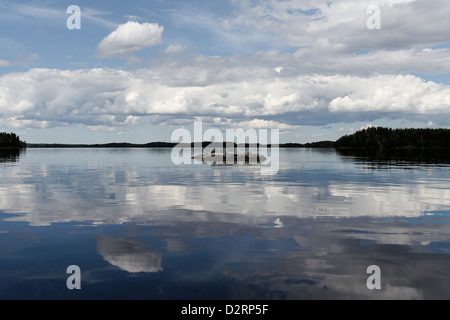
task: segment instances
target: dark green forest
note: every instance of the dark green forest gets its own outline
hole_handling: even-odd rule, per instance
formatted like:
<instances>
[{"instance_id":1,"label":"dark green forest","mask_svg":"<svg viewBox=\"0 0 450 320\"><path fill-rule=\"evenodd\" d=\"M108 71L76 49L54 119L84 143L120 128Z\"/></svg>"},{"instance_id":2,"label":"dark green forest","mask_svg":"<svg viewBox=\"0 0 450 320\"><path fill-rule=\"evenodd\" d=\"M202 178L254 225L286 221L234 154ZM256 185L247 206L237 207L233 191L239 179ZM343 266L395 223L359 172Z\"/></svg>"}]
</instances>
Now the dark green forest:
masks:
<instances>
[{"instance_id":1,"label":"dark green forest","mask_svg":"<svg viewBox=\"0 0 450 320\"><path fill-rule=\"evenodd\" d=\"M387 149L410 148L440 148L445 149L450 148L450 129L395 129L379 127L373 127L371 128L361 130L351 135L347 135L342 137L336 141L335 146L337 148L355 148L378 149L383 148Z\"/></svg>"},{"instance_id":2,"label":"dark green forest","mask_svg":"<svg viewBox=\"0 0 450 320\"><path fill-rule=\"evenodd\" d=\"M10 133L0 132L0 148L24 148L27 146L25 141L21 141L19 137L14 133Z\"/></svg>"}]
</instances>

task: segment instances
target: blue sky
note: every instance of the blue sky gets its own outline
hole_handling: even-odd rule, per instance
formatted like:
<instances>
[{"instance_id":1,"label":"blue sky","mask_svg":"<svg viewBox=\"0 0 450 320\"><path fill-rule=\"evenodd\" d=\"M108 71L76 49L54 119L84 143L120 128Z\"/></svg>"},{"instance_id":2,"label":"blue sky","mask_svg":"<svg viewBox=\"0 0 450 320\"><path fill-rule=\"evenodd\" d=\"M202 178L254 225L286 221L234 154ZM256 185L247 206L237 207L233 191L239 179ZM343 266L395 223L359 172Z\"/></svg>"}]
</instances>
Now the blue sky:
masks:
<instances>
[{"instance_id":1,"label":"blue sky","mask_svg":"<svg viewBox=\"0 0 450 320\"><path fill-rule=\"evenodd\" d=\"M195 120L202 120L206 128L257 128L280 129L280 142L304 142L335 139L368 126L413 127L450 127L449 107L450 103L450 7L446 0L361 0L205 1L8 1L0 0L0 131L16 132L27 142L96 143L123 141L138 143L153 141L170 141L171 133L178 128L191 128ZM71 4L80 7L81 29L68 29L66 23L71 14L65 11ZM379 28L367 28L367 19L379 19ZM373 16L366 8L375 4L380 10L379 16Z\"/></svg>"}]
</instances>

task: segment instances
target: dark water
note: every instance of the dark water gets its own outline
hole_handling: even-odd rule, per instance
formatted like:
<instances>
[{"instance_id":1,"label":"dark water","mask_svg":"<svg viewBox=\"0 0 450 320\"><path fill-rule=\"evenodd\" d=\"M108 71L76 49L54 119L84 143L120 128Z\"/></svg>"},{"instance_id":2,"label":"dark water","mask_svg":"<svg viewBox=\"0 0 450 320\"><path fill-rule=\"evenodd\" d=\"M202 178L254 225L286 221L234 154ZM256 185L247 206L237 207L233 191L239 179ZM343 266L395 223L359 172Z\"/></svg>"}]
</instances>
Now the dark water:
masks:
<instances>
[{"instance_id":1,"label":"dark water","mask_svg":"<svg viewBox=\"0 0 450 320\"><path fill-rule=\"evenodd\" d=\"M229 166L190 165L177 166L171 163L170 149L28 149L24 154L0 155L0 299L270 299L283 300L306 299L450 299L450 166L443 160L426 161L422 158L389 158L337 153L332 150L280 149L280 169L275 176L262 176L258 166L241 165ZM71 275L65 271L69 265L79 265L81 289L69 290L65 282ZM381 289L369 290L367 267L379 265Z\"/></svg>"}]
</instances>

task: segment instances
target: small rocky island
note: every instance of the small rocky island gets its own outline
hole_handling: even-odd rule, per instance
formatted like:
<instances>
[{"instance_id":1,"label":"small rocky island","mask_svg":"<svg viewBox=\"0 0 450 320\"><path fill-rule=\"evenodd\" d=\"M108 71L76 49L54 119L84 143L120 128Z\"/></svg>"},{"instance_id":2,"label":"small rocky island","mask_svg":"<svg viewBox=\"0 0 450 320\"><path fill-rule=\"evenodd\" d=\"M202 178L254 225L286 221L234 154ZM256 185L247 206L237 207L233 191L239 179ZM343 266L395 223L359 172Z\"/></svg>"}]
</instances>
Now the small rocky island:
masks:
<instances>
[{"instance_id":1,"label":"small rocky island","mask_svg":"<svg viewBox=\"0 0 450 320\"><path fill-rule=\"evenodd\" d=\"M210 152L204 152L191 158L209 164L221 165L244 164L257 164L265 162L267 158L264 155L247 152L240 153L235 150L229 150L217 151L214 149Z\"/></svg>"}]
</instances>

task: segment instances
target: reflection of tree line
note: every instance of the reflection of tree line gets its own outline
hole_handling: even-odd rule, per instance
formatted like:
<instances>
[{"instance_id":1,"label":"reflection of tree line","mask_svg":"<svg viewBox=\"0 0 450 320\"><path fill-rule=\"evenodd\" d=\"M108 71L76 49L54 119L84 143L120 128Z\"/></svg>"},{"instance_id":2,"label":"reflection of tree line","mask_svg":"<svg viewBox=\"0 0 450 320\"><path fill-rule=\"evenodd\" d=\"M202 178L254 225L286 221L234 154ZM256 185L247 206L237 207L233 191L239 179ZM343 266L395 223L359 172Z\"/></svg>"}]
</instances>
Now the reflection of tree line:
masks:
<instances>
[{"instance_id":1,"label":"reflection of tree line","mask_svg":"<svg viewBox=\"0 0 450 320\"><path fill-rule=\"evenodd\" d=\"M25 149L11 148L0 148L0 163L5 162L14 162L18 161L19 157L25 152Z\"/></svg>"},{"instance_id":2,"label":"reflection of tree line","mask_svg":"<svg viewBox=\"0 0 450 320\"><path fill-rule=\"evenodd\" d=\"M355 149L357 148L342 149L338 148L337 150L338 154L346 157L350 157L354 160L359 161L357 160L380 162L389 162L394 161L418 163L431 164L450 164L450 149Z\"/></svg>"}]
</instances>

